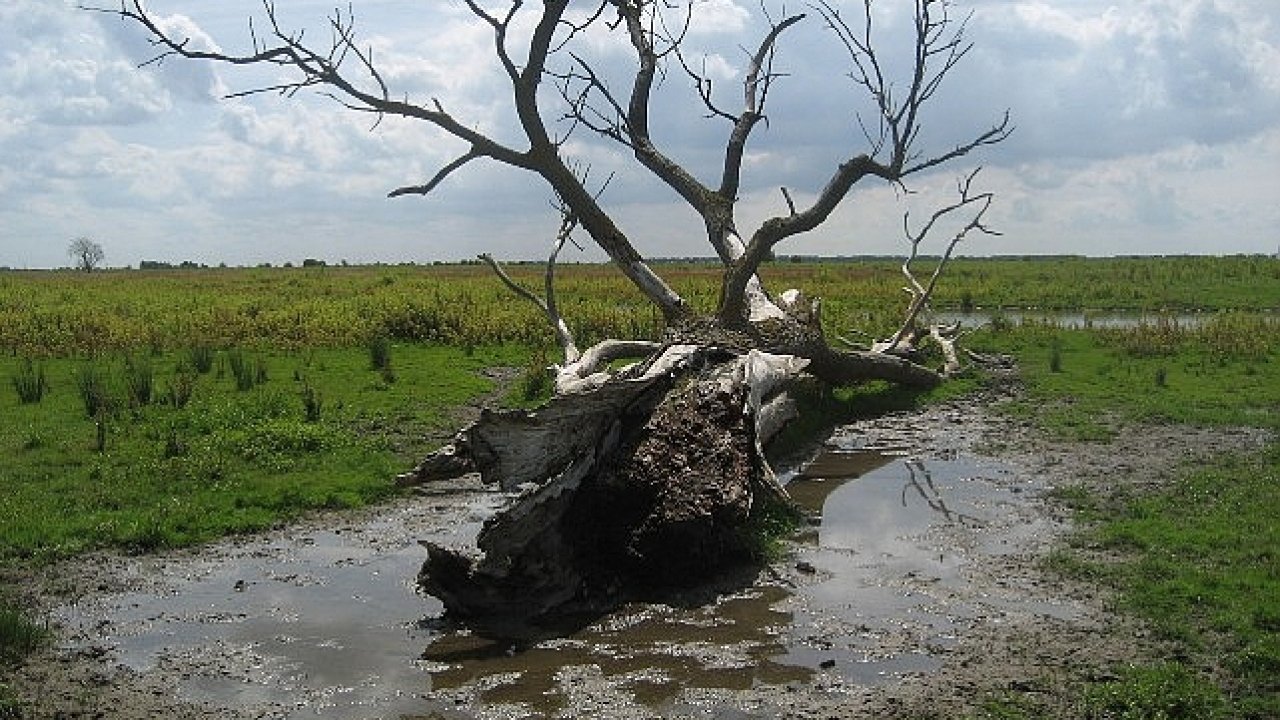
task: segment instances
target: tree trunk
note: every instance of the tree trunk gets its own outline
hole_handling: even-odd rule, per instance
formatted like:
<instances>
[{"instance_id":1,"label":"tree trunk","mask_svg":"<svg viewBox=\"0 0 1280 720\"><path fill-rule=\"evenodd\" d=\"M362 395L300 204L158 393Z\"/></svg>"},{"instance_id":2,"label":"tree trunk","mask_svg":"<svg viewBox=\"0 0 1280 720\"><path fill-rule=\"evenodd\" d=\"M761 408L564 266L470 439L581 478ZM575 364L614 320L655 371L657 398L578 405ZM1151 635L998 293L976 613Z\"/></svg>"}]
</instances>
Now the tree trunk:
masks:
<instances>
[{"instance_id":1,"label":"tree trunk","mask_svg":"<svg viewBox=\"0 0 1280 720\"><path fill-rule=\"evenodd\" d=\"M449 612L488 632L512 636L578 613L597 613L640 593L704 582L752 559L757 544L749 526L767 504L785 497L762 453L763 434L778 430L789 406L777 392L805 366L804 360L752 351L744 354L707 347L677 346L678 358L654 363L662 371L612 381L590 392L559 396L537 411L490 412L460 434L453 445L430 458L404 481L421 482L467 470L478 471L484 480L518 494L508 507L487 521L473 550L427 544L428 558L419 576L421 589L441 599Z\"/></svg>"}]
</instances>

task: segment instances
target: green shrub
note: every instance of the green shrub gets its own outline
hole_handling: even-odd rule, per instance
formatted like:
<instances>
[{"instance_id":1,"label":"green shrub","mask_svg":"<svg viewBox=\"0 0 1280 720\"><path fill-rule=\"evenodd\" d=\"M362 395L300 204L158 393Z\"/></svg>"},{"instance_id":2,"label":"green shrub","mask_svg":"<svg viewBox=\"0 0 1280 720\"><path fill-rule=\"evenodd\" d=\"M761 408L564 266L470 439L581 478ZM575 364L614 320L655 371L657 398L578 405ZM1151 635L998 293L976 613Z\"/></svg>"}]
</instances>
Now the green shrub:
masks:
<instances>
[{"instance_id":1,"label":"green shrub","mask_svg":"<svg viewBox=\"0 0 1280 720\"><path fill-rule=\"evenodd\" d=\"M20 402L24 404L32 404L40 402L49 389L43 365L37 365L29 358L25 358L21 364L16 374L12 375L12 383L19 397Z\"/></svg>"}]
</instances>

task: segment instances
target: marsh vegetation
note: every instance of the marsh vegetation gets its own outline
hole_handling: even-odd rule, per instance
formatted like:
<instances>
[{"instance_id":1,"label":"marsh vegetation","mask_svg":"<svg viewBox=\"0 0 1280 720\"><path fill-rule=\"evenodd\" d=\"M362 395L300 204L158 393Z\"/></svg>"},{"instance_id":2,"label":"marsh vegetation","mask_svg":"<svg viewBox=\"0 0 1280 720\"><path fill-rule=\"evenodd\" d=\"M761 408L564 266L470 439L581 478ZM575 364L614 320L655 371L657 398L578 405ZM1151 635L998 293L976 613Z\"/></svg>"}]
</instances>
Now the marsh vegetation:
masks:
<instances>
[{"instance_id":1,"label":"marsh vegetation","mask_svg":"<svg viewBox=\"0 0 1280 720\"><path fill-rule=\"evenodd\" d=\"M461 409L479 402L534 403L547 391L545 359L554 346L533 308L514 302L482 267L428 267L0 274L0 332L6 352L0 370L11 381L0 399L0 449L5 455L0 551L6 578L21 578L24 568L103 548L148 552L276 526L309 511L367 505L396 495L391 479L449 437L460 423ZM1131 425L1276 428L1280 416L1279 265L1269 258L1113 259L959 260L953 267L961 293L937 297L939 307L1055 307L1070 309L1206 310L1208 316L1193 325L1157 319L1123 328L1066 329L1049 322L994 321L965 340L975 351L1015 355L1025 389L1002 409L1056 438L1101 446ZM1146 618L1174 658L1136 657L1112 677L1075 686L1076 708L1108 717L1274 717L1280 710L1274 678L1280 675L1276 617L1280 459L1273 440L1265 452L1227 455L1162 483L1085 483L1059 490L1057 502L1075 509L1082 531L1047 561L1048 570L1114 590L1116 611ZM895 264L885 263L774 263L763 270L826 292L828 331L833 335L864 328L873 335L895 325L900 311ZM598 267L566 266L562 278L584 338L619 334L655 337L662 322L642 300ZM4 591L3 648L9 658L27 652L46 636L40 614L28 614L19 586ZM845 416L930 402L935 396L871 385L821 400ZM1035 692L988 694L977 717L1038 717L1050 712ZM711 301L716 273L691 264L673 274L686 297ZM950 396L982 384L981 373L943 392Z\"/></svg>"}]
</instances>

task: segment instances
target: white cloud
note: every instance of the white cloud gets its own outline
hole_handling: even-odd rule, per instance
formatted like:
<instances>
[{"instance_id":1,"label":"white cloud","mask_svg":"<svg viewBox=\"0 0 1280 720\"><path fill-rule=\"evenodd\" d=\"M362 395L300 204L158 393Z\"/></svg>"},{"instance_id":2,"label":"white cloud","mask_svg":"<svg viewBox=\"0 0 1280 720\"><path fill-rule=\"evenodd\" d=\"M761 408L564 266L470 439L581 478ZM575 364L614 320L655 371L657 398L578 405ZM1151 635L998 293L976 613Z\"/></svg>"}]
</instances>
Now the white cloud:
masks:
<instances>
[{"instance_id":1,"label":"white cloud","mask_svg":"<svg viewBox=\"0 0 1280 720\"><path fill-rule=\"evenodd\" d=\"M1018 130L1001 155L1016 158L1045 156L1098 158L1156 151L1190 141L1209 145L1245 139L1269 127L1280 111L1275 67L1258 61L1258 57L1274 57L1280 42L1275 24L1280 5L1237 4L1210 0L1151 0L1120 5L1040 2L988 2L980 6L972 31L981 41L951 87L948 100L966 121L977 122L981 109L961 101L962 93L996 102L1007 96Z\"/></svg>"},{"instance_id":2,"label":"white cloud","mask_svg":"<svg viewBox=\"0 0 1280 720\"><path fill-rule=\"evenodd\" d=\"M0 70L0 88L9 100L4 113L11 118L24 118L32 122L59 125L121 125L142 122L168 109L171 105L168 96L150 77L116 54L86 13L58 3L15 0L0 7L0 47L4 48Z\"/></svg>"},{"instance_id":3,"label":"white cloud","mask_svg":"<svg viewBox=\"0 0 1280 720\"><path fill-rule=\"evenodd\" d=\"M62 0L7 0L0 13L0 265L64 264L67 237L102 234L113 264L149 259L275 263L308 255L357 260L464 258L483 250L510 257L540 257L555 223L544 184L531 174L480 161L470 164L428 198L385 199L388 189L425 180L467 147L420 121L362 116L313 93L217 100L226 93L280 82L278 71L172 60L138 70L155 52L136 28L114 16L81 12ZM1114 252L1275 251L1280 213L1280 4L1225 0L957 0L956 11L977 10L968 32L976 47L926 116L922 150L945 148L990 124L1008 106L1018 127L1010 142L910 183L918 212L951 194L955 176L978 162L988 165L981 182L998 193L991 221L1005 236L973 239L965 252ZM867 149L854 113L862 107L855 87L842 76L843 50L813 17L782 35L768 121L758 126L745 160L741 229L786 210L781 185L801 204L811 199L840 161ZM506 79L492 54L492 31L457 3L422 3L418 0L355 0L359 37L372 51L392 95L427 104L435 97L460 121L519 146ZM603 200L645 251L683 256L707 252L698 220L617 146L580 132L563 151L588 163L599 180L618 171ZM708 0L691 31L690 58L716 80L717 101L731 112L740 106L745 55L767 31L756 3ZM716 184L729 124L706 115L683 72L671 67L659 87L652 120L655 140L709 184ZM780 252L900 252L903 198L882 183L859 186L825 228L779 247ZM249 44L244 16L262 12L257 0L153 0L166 27L204 47L243 51ZM620 33L592 32L582 51L625 99L634 63ZM281 10L287 30L306 26L318 38L330 4L298 1ZM906 31L904 3L877 2L877 30ZM536 5L528 2L511 42L527 36ZM557 106L548 82L545 107Z\"/></svg>"},{"instance_id":4,"label":"white cloud","mask_svg":"<svg viewBox=\"0 0 1280 720\"><path fill-rule=\"evenodd\" d=\"M694 35L716 35L721 34L736 35L745 31L752 16L751 12L740 4L731 0L701 0L696 7L696 12L690 25L690 32Z\"/></svg>"}]
</instances>

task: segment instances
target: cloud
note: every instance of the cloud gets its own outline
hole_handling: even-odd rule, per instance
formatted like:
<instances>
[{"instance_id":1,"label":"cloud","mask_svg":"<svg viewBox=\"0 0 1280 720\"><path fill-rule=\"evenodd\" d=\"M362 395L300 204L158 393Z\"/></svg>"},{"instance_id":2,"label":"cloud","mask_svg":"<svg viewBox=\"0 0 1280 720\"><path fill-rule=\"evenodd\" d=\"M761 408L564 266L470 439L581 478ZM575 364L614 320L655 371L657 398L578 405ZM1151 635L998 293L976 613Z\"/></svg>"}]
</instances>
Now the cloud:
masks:
<instances>
[{"instance_id":1,"label":"cloud","mask_svg":"<svg viewBox=\"0 0 1280 720\"><path fill-rule=\"evenodd\" d=\"M124 56L133 67L146 66L141 73L176 98L189 102L210 103L228 93L212 64L183 61L177 58L160 58L161 52L138 26L109 13L95 13L91 16L99 23L104 35ZM191 18L180 14L165 15L155 14L156 25L167 35L194 50L215 52L222 50L207 33Z\"/></svg>"},{"instance_id":2,"label":"cloud","mask_svg":"<svg viewBox=\"0 0 1280 720\"><path fill-rule=\"evenodd\" d=\"M747 28L752 18L751 12L740 4L731 0L703 0L697 7L690 28L691 35L695 37L699 35L716 35L723 34L737 36Z\"/></svg>"},{"instance_id":3,"label":"cloud","mask_svg":"<svg viewBox=\"0 0 1280 720\"><path fill-rule=\"evenodd\" d=\"M154 117L172 107L167 93L150 78L114 52L87 13L62 4L27 0L13 0L0 8L0 47L4 48L0 70L0 95L11 99L3 110L12 121L19 119L44 124L73 126L137 124Z\"/></svg>"},{"instance_id":4,"label":"cloud","mask_svg":"<svg viewBox=\"0 0 1280 720\"><path fill-rule=\"evenodd\" d=\"M1032 2L986 2L979 6L971 30L981 40L949 86L944 103L964 122L976 124L981 115L974 99L1011 107L1018 130L997 155L1007 160L1049 156L1090 158L1113 157L1157 151L1190 141L1209 145L1233 142L1253 136L1269 127L1280 110L1276 66L1259 59L1276 57L1280 6L1230 3L1212 0L1156 0L1104 6L1096 2L1050 3L1040 0Z\"/></svg>"},{"instance_id":5,"label":"cloud","mask_svg":"<svg viewBox=\"0 0 1280 720\"><path fill-rule=\"evenodd\" d=\"M546 185L535 175L481 160L466 166L428 198L386 199L390 188L425 181L467 146L422 122L352 113L315 92L221 100L229 92L279 83L279 70L172 60L138 69L155 52L134 24L77 10L61 0L8 0L0 9L0 265L63 264L66 238L100 234L113 264L150 259L275 263L310 256L352 260L457 259L485 250L506 257L542 257L556 220ZM976 46L926 113L922 151L945 149L989 126L1008 106L1019 129L1008 142L937 172L911 178L909 198L881 183L862 183L823 229L787 242L778 252L900 252L902 210L952 198L955 176L981 162L983 187L998 192L990 220L1005 235L966 242L964 252L1114 252L1274 251L1280 210L1274 196L1280 177L1280 5L1233 0L958 0L956 11L976 10L968 30ZM857 116L868 117L865 99L844 75L844 48L812 17L782 35L767 120L758 126L747 151L739 226L745 231L787 208L778 187L786 186L800 205L810 200L842 160L868 150ZM358 38L371 50L392 95L427 105L436 97L458 120L521 148L507 79L493 55L493 33L460 3L422 3L417 0L356 0ZM620 146L581 131L561 148L567 157L590 163L597 181L617 172L602 200L645 252L662 256L708 253L700 221ZM740 109L746 56L768 29L757 2L713 0L701 3L689 39L690 59L715 79L717 104L732 113ZM730 123L707 115L684 72L671 65L656 90L651 127L659 146L709 184L717 184ZM164 0L164 27L205 47L241 51L249 45L245 14L262 13L260 3ZM622 33L591 32L581 50L625 100L635 64ZM908 3L879 2L875 19L887 54L904 48ZM298 1L281 10L286 31L305 28L322 41L326 4ZM511 43L527 36L538 5L527 3ZM550 116L561 110L549 81L542 98ZM836 3L856 12L859 0Z\"/></svg>"}]
</instances>

